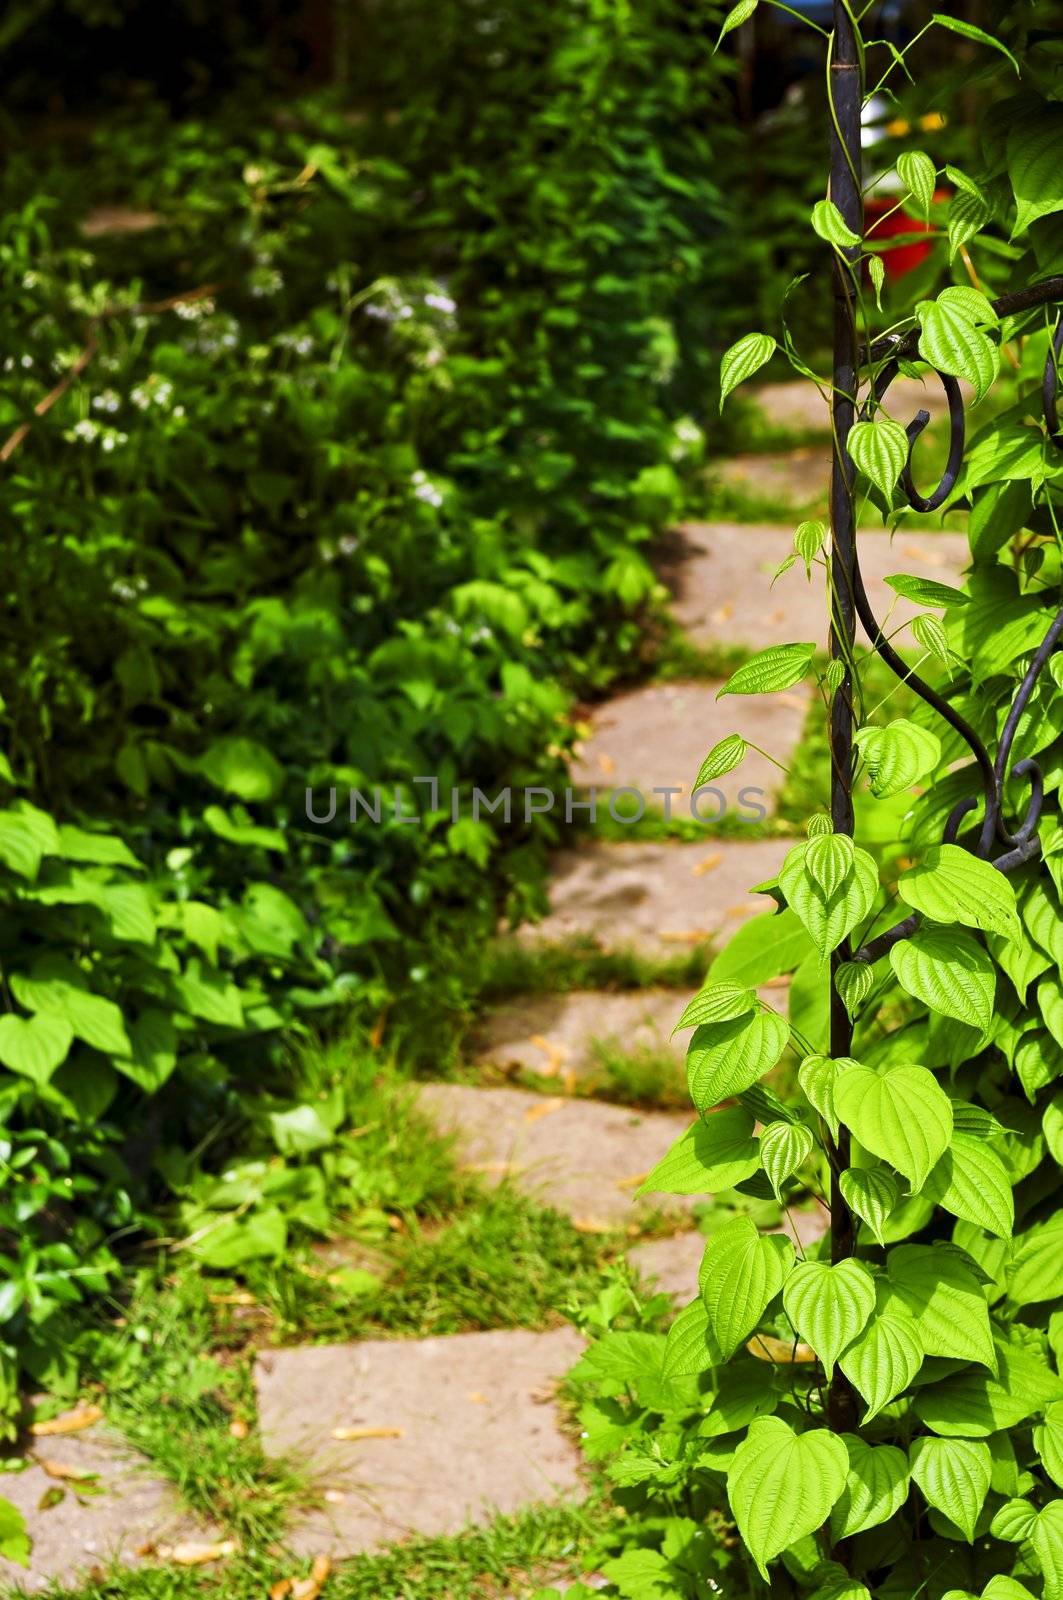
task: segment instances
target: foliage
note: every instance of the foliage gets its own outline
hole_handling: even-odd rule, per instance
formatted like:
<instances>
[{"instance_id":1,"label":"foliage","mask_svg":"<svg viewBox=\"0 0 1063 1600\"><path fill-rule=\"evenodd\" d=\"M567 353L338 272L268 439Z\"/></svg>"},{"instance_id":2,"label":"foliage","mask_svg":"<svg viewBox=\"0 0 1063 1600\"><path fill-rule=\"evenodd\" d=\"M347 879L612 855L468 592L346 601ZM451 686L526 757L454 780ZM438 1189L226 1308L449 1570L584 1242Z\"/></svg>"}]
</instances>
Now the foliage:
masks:
<instances>
[{"instance_id":1,"label":"foliage","mask_svg":"<svg viewBox=\"0 0 1063 1600\"><path fill-rule=\"evenodd\" d=\"M400 85L401 115L323 94L264 103L260 87L182 118L141 95L73 141L31 128L3 168L3 507L8 540L3 601L3 807L0 811L3 1115L0 1428L14 1428L20 1379L68 1392L76 1381L80 1302L114 1284L125 1242L166 1232L210 1271L256 1271L358 1200L365 1154L355 1143L358 1060L307 1072L302 1045L339 1013L439 1067L469 1000L480 949L507 903L516 914L534 904L552 821L469 815L470 792L558 775L572 693L602 683L626 661L635 613L654 593L647 542L675 509L702 436L685 414L680 307L698 305L701 233L718 210L706 132L717 87L710 36L669 0L632 19L620 0L585 0L559 29L506 16L504 37L444 29L438 39L458 52L445 100L432 73ZM347 790L384 791L380 821L347 818ZM306 793L323 816L331 786L342 795L331 826L309 820ZM483 53L499 49L507 61L484 94Z\"/></svg>"},{"instance_id":2,"label":"foliage","mask_svg":"<svg viewBox=\"0 0 1063 1600\"><path fill-rule=\"evenodd\" d=\"M688 1569L673 1556L714 1498L726 1497L756 1589L848 1600L924 1595L957 1599L1063 1594L1063 1474L1057 1436L1063 1401L1060 1223L1063 867L1058 656L1051 657L1020 717L1003 787L1006 823L1019 847L1033 780L1021 761L1036 760L1048 796L1038 846L996 868L977 854L984 801L977 768L959 733L918 697L899 718L855 676L861 832L890 839L873 818L905 818L901 835L878 859L816 812L769 890L780 909L749 924L718 957L680 1025L692 1028L687 1078L699 1119L646 1181L667 1191L814 1192L835 1207L835 1237L798 1251L742 1214L710 1229L696 1296L664 1333L604 1331L574 1374L587 1396L581 1416L588 1453L606 1461L620 1501L642 1519L657 1517L648 1559L636 1534L617 1593L674 1600L716 1587L721 1552L707 1548ZM888 581L924 609L893 642L994 752L1023 677L1059 609L1063 554L1057 518L1063 463L1042 415L1041 384L1054 308L1000 315L977 283L1024 285L1059 267L1060 187L1055 69L1025 43L1022 9L989 35L954 17L937 20L970 41L989 106L981 121L980 167L949 173L954 197L943 207L921 162L904 162L905 180L943 222L939 267L957 280L914 304L897 297L891 333L911 336L912 373L931 368L966 379L978 400L993 389L1003 349L1025 379L1015 400L987 418L971 442L948 504L967 513L972 562L962 592L904 573ZM895 522L906 506L899 484L910 446L887 419L872 413L853 431L851 453L863 499ZM842 681L842 662L818 669L806 644L766 650L731 678L730 692L768 692L813 674L828 706ZM851 1056L829 1057L828 959L855 1027ZM761 1082L791 1038L803 1054L798 1091L782 1099ZM812 219L837 261L854 240L828 200ZM758 986L794 971L789 1029L758 996ZM829 580L826 558L797 531L796 553ZM866 349L873 344L860 268L853 273ZM742 340L724 373L739 376L758 346ZM875 942L914 911L902 938Z\"/></svg>"}]
</instances>

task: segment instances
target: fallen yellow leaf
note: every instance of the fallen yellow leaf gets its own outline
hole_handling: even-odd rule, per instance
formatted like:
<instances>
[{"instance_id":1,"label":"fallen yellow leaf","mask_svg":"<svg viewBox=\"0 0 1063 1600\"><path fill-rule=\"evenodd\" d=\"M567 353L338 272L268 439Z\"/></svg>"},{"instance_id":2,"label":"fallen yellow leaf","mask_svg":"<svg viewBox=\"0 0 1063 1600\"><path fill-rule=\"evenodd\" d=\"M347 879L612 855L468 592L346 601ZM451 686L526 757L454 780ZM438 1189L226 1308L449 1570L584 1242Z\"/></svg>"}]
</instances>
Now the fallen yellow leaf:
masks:
<instances>
[{"instance_id":1,"label":"fallen yellow leaf","mask_svg":"<svg viewBox=\"0 0 1063 1600\"><path fill-rule=\"evenodd\" d=\"M648 1172L643 1172L617 1181L617 1188L621 1190L629 1190L638 1188L648 1175Z\"/></svg>"},{"instance_id":2,"label":"fallen yellow leaf","mask_svg":"<svg viewBox=\"0 0 1063 1600\"><path fill-rule=\"evenodd\" d=\"M545 1052L547 1059L545 1065L532 1069L540 1076L547 1077L556 1076L561 1069L566 1055L565 1047L551 1042L539 1034L530 1036L530 1042Z\"/></svg>"},{"instance_id":3,"label":"fallen yellow leaf","mask_svg":"<svg viewBox=\"0 0 1063 1600\"><path fill-rule=\"evenodd\" d=\"M477 1391L468 1393L467 1398L470 1402L482 1405L488 1403L485 1395Z\"/></svg>"},{"instance_id":4,"label":"fallen yellow leaf","mask_svg":"<svg viewBox=\"0 0 1063 1600\"><path fill-rule=\"evenodd\" d=\"M286 1597L290 1595L292 1588L292 1580L288 1578L284 1578L279 1580L272 1585L269 1591L269 1600L286 1600Z\"/></svg>"},{"instance_id":5,"label":"fallen yellow leaf","mask_svg":"<svg viewBox=\"0 0 1063 1600\"><path fill-rule=\"evenodd\" d=\"M229 1429L230 1435L239 1440L247 1439L249 1432L249 1426L246 1420L239 1418L235 1418L230 1424Z\"/></svg>"},{"instance_id":6,"label":"fallen yellow leaf","mask_svg":"<svg viewBox=\"0 0 1063 1600\"><path fill-rule=\"evenodd\" d=\"M235 1554L239 1548L236 1541L230 1539L213 1543L182 1542L174 1546L157 1546L156 1553L160 1559L167 1560L177 1565L190 1567L209 1564Z\"/></svg>"},{"instance_id":7,"label":"fallen yellow leaf","mask_svg":"<svg viewBox=\"0 0 1063 1600\"><path fill-rule=\"evenodd\" d=\"M42 1460L38 1462L44 1472L49 1476L61 1481L76 1481L98 1478L97 1474L53 1460Z\"/></svg>"},{"instance_id":8,"label":"fallen yellow leaf","mask_svg":"<svg viewBox=\"0 0 1063 1600\"><path fill-rule=\"evenodd\" d=\"M292 1600L317 1600L332 1570L331 1560L326 1556L318 1556L313 1563L310 1576L306 1579L295 1581L291 1591Z\"/></svg>"},{"instance_id":9,"label":"fallen yellow leaf","mask_svg":"<svg viewBox=\"0 0 1063 1600\"><path fill-rule=\"evenodd\" d=\"M555 1097L543 1101L539 1104L528 1109L524 1114L524 1122L533 1122L554 1112L563 1107L567 1103L563 1097Z\"/></svg>"},{"instance_id":10,"label":"fallen yellow leaf","mask_svg":"<svg viewBox=\"0 0 1063 1600\"><path fill-rule=\"evenodd\" d=\"M255 1296L247 1291L235 1291L228 1293L214 1293L209 1295L210 1302L218 1305L251 1306L256 1304Z\"/></svg>"},{"instance_id":11,"label":"fallen yellow leaf","mask_svg":"<svg viewBox=\"0 0 1063 1600\"><path fill-rule=\"evenodd\" d=\"M714 852L693 866L692 873L695 877L700 877L717 867L723 859L721 852Z\"/></svg>"},{"instance_id":12,"label":"fallen yellow leaf","mask_svg":"<svg viewBox=\"0 0 1063 1600\"><path fill-rule=\"evenodd\" d=\"M30 1431L34 1436L43 1437L74 1433L90 1427L103 1418L103 1412L99 1406L91 1405L76 1408L52 1418L36 1422L31 1425Z\"/></svg>"},{"instance_id":13,"label":"fallen yellow leaf","mask_svg":"<svg viewBox=\"0 0 1063 1600\"><path fill-rule=\"evenodd\" d=\"M599 766L603 775L607 777L612 776L616 770L616 763L608 754L602 753L599 757Z\"/></svg>"},{"instance_id":14,"label":"fallen yellow leaf","mask_svg":"<svg viewBox=\"0 0 1063 1600\"><path fill-rule=\"evenodd\" d=\"M817 1361L816 1353L807 1344L784 1341L767 1334L756 1334L747 1343L746 1347L750 1354L758 1359L779 1364L802 1364Z\"/></svg>"},{"instance_id":15,"label":"fallen yellow leaf","mask_svg":"<svg viewBox=\"0 0 1063 1600\"><path fill-rule=\"evenodd\" d=\"M593 1218L573 1218L573 1227L579 1232L586 1234L602 1234L612 1231L609 1223Z\"/></svg>"},{"instance_id":16,"label":"fallen yellow leaf","mask_svg":"<svg viewBox=\"0 0 1063 1600\"><path fill-rule=\"evenodd\" d=\"M347 1441L374 1439L399 1438L404 1436L404 1429L398 1427L376 1426L378 1427L337 1427L332 1430L331 1437L336 1440Z\"/></svg>"}]
</instances>

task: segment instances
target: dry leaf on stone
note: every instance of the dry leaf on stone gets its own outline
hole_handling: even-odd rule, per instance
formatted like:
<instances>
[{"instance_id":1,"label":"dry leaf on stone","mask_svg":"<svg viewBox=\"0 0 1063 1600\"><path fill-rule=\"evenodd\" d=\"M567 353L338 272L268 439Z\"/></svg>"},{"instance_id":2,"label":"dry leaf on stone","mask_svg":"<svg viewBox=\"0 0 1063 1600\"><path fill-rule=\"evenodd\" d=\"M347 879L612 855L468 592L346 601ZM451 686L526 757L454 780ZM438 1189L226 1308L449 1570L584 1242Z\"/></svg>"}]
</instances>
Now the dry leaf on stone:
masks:
<instances>
[{"instance_id":1,"label":"dry leaf on stone","mask_svg":"<svg viewBox=\"0 0 1063 1600\"><path fill-rule=\"evenodd\" d=\"M400 1427L376 1426L368 1427L336 1427L331 1432L331 1438L342 1441L352 1441L372 1439L402 1438L405 1430Z\"/></svg>"},{"instance_id":2,"label":"dry leaf on stone","mask_svg":"<svg viewBox=\"0 0 1063 1600\"><path fill-rule=\"evenodd\" d=\"M62 1503L65 1498L65 1490L57 1486L52 1486L45 1490L38 1503L38 1511L44 1512Z\"/></svg>"},{"instance_id":3,"label":"dry leaf on stone","mask_svg":"<svg viewBox=\"0 0 1063 1600\"><path fill-rule=\"evenodd\" d=\"M160 1559L181 1566L191 1567L210 1564L234 1554L239 1550L236 1541L230 1539L211 1543L182 1542L174 1546L159 1545L155 1552Z\"/></svg>"},{"instance_id":4,"label":"dry leaf on stone","mask_svg":"<svg viewBox=\"0 0 1063 1600\"><path fill-rule=\"evenodd\" d=\"M564 1097L554 1097L526 1110L524 1114L524 1121L530 1123L538 1120L562 1108L566 1103Z\"/></svg>"},{"instance_id":5,"label":"dry leaf on stone","mask_svg":"<svg viewBox=\"0 0 1063 1600\"><path fill-rule=\"evenodd\" d=\"M616 1187L621 1190L628 1190L637 1189L645 1180L648 1175L648 1171L618 1180L617 1179Z\"/></svg>"},{"instance_id":6,"label":"dry leaf on stone","mask_svg":"<svg viewBox=\"0 0 1063 1600\"><path fill-rule=\"evenodd\" d=\"M310 1576L306 1579L294 1581L291 1592L291 1600L318 1600L332 1569L331 1560L326 1556L318 1556L313 1563Z\"/></svg>"},{"instance_id":7,"label":"dry leaf on stone","mask_svg":"<svg viewBox=\"0 0 1063 1600\"><path fill-rule=\"evenodd\" d=\"M230 1435L239 1440L247 1439L249 1432L249 1426L246 1420L242 1418L236 1418L229 1424L229 1431Z\"/></svg>"},{"instance_id":8,"label":"dry leaf on stone","mask_svg":"<svg viewBox=\"0 0 1063 1600\"><path fill-rule=\"evenodd\" d=\"M99 1406L90 1405L79 1407L51 1418L32 1423L29 1431L36 1437L54 1436L78 1432L91 1426L102 1419L103 1413Z\"/></svg>"},{"instance_id":9,"label":"dry leaf on stone","mask_svg":"<svg viewBox=\"0 0 1063 1600\"><path fill-rule=\"evenodd\" d=\"M573 1218L573 1226L578 1232L586 1234L603 1234L612 1231L610 1224L595 1218L583 1217L585 1218Z\"/></svg>"},{"instance_id":10,"label":"dry leaf on stone","mask_svg":"<svg viewBox=\"0 0 1063 1600\"><path fill-rule=\"evenodd\" d=\"M93 1482L98 1480L98 1474L92 1471L87 1472L81 1468L50 1459L41 1459L38 1464L47 1475L61 1481L86 1482Z\"/></svg>"},{"instance_id":11,"label":"dry leaf on stone","mask_svg":"<svg viewBox=\"0 0 1063 1600\"><path fill-rule=\"evenodd\" d=\"M557 1075L563 1065L566 1053L565 1047L551 1042L540 1034L530 1035L530 1042L545 1052L547 1059L545 1064L534 1069L538 1076L548 1077Z\"/></svg>"},{"instance_id":12,"label":"dry leaf on stone","mask_svg":"<svg viewBox=\"0 0 1063 1600\"><path fill-rule=\"evenodd\" d=\"M692 867L692 876L699 877L709 872L718 866L723 858L721 852L716 852L709 855Z\"/></svg>"}]
</instances>

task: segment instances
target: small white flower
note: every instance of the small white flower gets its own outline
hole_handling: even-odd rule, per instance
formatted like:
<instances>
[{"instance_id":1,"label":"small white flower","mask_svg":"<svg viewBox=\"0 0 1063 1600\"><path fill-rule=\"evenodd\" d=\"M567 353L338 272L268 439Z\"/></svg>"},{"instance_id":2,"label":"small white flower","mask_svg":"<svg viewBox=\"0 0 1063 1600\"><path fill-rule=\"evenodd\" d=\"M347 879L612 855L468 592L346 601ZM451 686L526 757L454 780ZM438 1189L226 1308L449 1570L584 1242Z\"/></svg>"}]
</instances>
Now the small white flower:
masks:
<instances>
[{"instance_id":1,"label":"small white flower","mask_svg":"<svg viewBox=\"0 0 1063 1600\"><path fill-rule=\"evenodd\" d=\"M453 313L458 309L455 301L447 295L439 293L427 293L424 298L424 303L431 308L448 314Z\"/></svg>"}]
</instances>

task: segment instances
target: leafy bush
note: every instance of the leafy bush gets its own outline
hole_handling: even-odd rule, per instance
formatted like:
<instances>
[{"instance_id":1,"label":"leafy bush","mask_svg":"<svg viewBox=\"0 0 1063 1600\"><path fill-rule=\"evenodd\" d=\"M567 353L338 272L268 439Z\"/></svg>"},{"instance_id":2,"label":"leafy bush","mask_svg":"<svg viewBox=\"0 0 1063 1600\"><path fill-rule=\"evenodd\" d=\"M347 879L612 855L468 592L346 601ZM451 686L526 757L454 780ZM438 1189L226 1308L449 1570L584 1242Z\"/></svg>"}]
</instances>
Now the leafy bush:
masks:
<instances>
[{"instance_id":1,"label":"leafy bush","mask_svg":"<svg viewBox=\"0 0 1063 1600\"><path fill-rule=\"evenodd\" d=\"M167 1224L206 1265L228 1270L281 1253L290 1229L318 1231L357 1188L357 1157L335 1149L349 1113L341 1084L306 1084L290 1042L341 1008L413 1041L437 1068L474 983L477 952L507 902L519 913L535 902L552 822L468 816L470 792L559 774L571 698L628 663L634 612L654 591L645 546L680 503L682 470L698 458L700 431L683 417L699 362L680 361L681 319L699 291L704 229L716 213L706 129L719 75L709 66L710 31L672 0L631 18L625 5L586 0L558 27L501 11L502 37L464 27L440 35L460 53L444 100L432 75L399 85L400 116L355 112L327 95L264 105L259 91L181 120L140 94L72 145L35 129L5 164L0 248L6 364L0 413L8 551L3 596L3 958L7 1012L0 1022L3 1120L4 1427L16 1416L20 1363L36 1383L72 1386L78 1304L115 1276L122 1241ZM347 821L346 791L387 790L380 824ZM329 828L307 819L307 790L320 816L331 785L343 796ZM438 776L438 803L415 780Z\"/></svg>"},{"instance_id":2,"label":"leafy bush","mask_svg":"<svg viewBox=\"0 0 1063 1600\"><path fill-rule=\"evenodd\" d=\"M904 824L881 863L820 812L769 888L780 909L750 922L719 956L680 1024L692 1029L687 1077L699 1118L645 1181L649 1191L821 1197L833 1209L833 1237L802 1250L741 1214L710 1232L695 1297L666 1334L605 1332L575 1374L590 1392L580 1417L591 1452L607 1460L620 1497L638 1517L636 1544L613 1577L621 1595L694 1596L715 1582L727 1557L713 1544L696 1554L708 1506L726 1501L751 1568L778 1594L811 1593L819 1600L1063 1595L1063 1250L1058 1194L1063 1152L1063 976L1063 834L1057 813L1062 748L1059 655L1027 678L1037 647L1058 640L1061 566L1058 513L1063 460L1042 414L1041 379L1055 317L1053 284L1011 313L959 281L911 308L885 344L866 343L882 364L898 349L908 371L935 369L989 393L1006 345L1018 361L1020 388L975 434L947 504L967 510L972 562L963 591L907 573L888 581L923 610L899 631L956 716L999 756L1005 824L979 841L992 800L962 729L925 703L905 718L865 702L856 672L859 771L871 787L857 820L857 837L891 837L875 812ZM942 218L952 261L1008 259L1011 287L1042 279L1059 260L1058 108L1042 100L1034 53L1017 94L1006 60L982 124L982 170L950 173L955 192ZM861 489L889 522L906 508L899 480L910 451L904 430L878 412L855 426L848 444ZM728 684L733 693L781 690L815 671L826 700L841 690L842 661L817 672L807 645L764 650ZM785 1102L761 1082L792 1038L803 1054L799 1093ZM851 1057L830 1057L828 958L836 993L856 1025ZM857 243L830 200L819 203L812 223L838 255ZM824 529L805 524L795 537L796 572L825 567ZM790 1026L758 999L758 985L794 970ZM725 379L748 376L772 341L747 339L724 359ZM926 157L901 163L913 187L934 189L935 164ZM710 753L706 766L735 764L733 738ZM943 19L988 52L999 40ZM1039 778L1047 807L1036 834ZM857 277L862 327L868 302ZM1006 722L1017 705L1014 747Z\"/></svg>"}]
</instances>

